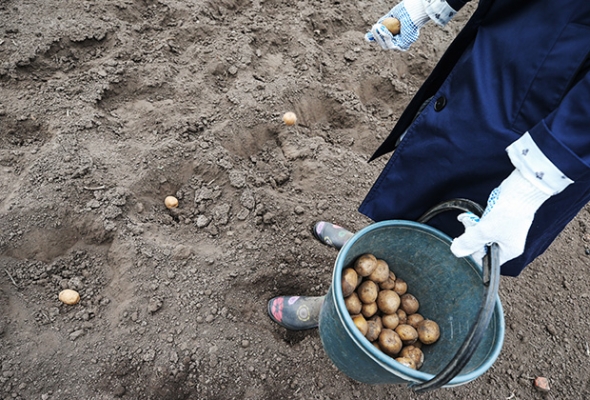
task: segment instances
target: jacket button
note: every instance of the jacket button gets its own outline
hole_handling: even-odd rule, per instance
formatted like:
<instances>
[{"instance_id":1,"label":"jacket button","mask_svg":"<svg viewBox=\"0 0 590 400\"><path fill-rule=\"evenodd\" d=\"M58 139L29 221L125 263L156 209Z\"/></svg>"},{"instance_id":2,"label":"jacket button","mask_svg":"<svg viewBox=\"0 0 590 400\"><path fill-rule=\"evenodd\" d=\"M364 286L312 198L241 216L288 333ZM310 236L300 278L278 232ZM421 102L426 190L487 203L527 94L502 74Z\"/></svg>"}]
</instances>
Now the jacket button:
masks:
<instances>
[{"instance_id":1,"label":"jacket button","mask_svg":"<svg viewBox=\"0 0 590 400\"><path fill-rule=\"evenodd\" d=\"M438 112L439 111L440 111L446 106L447 102L447 100L445 96L440 96L436 101L434 105L434 110Z\"/></svg>"}]
</instances>

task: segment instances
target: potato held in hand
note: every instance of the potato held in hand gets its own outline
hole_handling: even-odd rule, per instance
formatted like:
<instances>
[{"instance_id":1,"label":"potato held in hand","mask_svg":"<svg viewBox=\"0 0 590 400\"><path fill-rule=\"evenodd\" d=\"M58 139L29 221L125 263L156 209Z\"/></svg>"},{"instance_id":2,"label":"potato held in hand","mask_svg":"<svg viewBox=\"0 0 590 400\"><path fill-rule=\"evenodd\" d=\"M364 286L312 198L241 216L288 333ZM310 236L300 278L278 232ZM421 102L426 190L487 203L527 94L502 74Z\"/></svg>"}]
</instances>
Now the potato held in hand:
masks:
<instances>
[{"instance_id":1,"label":"potato held in hand","mask_svg":"<svg viewBox=\"0 0 590 400\"><path fill-rule=\"evenodd\" d=\"M380 22L394 35L395 35L399 34L401 26L400 22L397 18L389 17Z\"/></svg>"}]
</instances>

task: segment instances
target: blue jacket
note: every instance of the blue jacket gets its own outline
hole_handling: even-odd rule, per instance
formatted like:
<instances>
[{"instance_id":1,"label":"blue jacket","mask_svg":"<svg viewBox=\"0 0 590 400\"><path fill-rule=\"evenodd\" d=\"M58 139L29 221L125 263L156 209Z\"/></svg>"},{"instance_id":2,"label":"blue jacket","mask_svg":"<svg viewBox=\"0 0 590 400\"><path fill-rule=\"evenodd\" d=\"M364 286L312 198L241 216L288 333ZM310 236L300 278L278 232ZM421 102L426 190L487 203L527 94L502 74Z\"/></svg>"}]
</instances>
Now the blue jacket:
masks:
<instances>
[{"instance_id":1,"label":"blue jacket","mask_svg":"<svg viewBox=\"0 0 590 400\"><path fill-rule=\"evenodd\" d=\"M480 0L477 10L447 50L408 106L389 136L377 150L370 160L396 150L358 210L375 221L394 219L416 220L428 209L442 201L454 198L468 198L485 206L488 196L514 169L505 151L506 147L528 131L539 148L574 183L542 205L529 232L524 254L502 266L502 274L516 276L533 260L544 251L590 199L590 52L590 0ZM465 230L454 214L437 217L430 224L456 238ZM457 11L465 2L458 0L447 1ZM396 149L395 142L407 130L407 134ZM416 116L420 107L425 101L428 105Z\"/></svg>"}]
</instances>

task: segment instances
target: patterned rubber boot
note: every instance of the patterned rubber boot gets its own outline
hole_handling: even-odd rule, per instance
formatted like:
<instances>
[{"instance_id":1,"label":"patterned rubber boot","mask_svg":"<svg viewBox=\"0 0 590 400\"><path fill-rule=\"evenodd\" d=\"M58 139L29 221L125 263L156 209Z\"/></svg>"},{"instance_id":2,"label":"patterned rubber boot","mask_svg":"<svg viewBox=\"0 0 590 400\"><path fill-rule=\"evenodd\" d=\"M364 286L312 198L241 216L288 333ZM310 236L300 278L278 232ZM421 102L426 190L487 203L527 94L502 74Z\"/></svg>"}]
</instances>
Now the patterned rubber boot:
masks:
<instances>
[{"instance_id":1,"label":"patterned rubber boot","mask_svg":"<svg viewBox=\"0 0 590 400\"><path fill-rule=\"evenodd\" d=\"M268 302L268 314L273 321L289 330L303 330L317 328L319 321L319 314L324 301L324 296L279 296L272 299Z\"/></svg>"},{"instance_id":2,"label":"patterned rubber boot","mask_svg":"<svg viewBox=\"0 0 590 400\"><path fill-rule=\"evenodd\" d=\"M318 221L312 229L312 232L315 238L325 245L336 248L337 250L341 249L344 245L355 233L349 231L342 227L325 221Z\"/></svg>"}]
</instances>

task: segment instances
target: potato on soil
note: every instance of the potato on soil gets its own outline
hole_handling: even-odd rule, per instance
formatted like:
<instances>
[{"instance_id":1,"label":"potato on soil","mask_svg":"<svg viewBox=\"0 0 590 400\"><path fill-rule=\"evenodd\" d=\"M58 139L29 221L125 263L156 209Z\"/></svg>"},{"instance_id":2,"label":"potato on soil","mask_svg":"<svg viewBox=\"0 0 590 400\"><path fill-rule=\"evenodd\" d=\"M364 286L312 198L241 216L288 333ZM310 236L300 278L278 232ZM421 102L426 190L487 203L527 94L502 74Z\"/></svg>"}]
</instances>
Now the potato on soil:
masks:
<instances>
[{"instance_id":1,"label":"potato on soil","mask_svg":"<svg viewBox=\"0 0 590 400\"><path fill-rule=\"evenodd\" d=\"M407 292L407 283L402 279L398 277L397 278L393 290L401 296Z\"/></svg>"},{"instance_id":2,"label":"potato on soil","mask_svg":"<svg viewBox=\"0 0 590 400\"><path fill-rule=\"evenodd\" d=\"M389 273L388 279L381 283L379 285L382 290L386 289L393 290L395 286L395 283L396 277L394 272L390 270Z\"/></svg>"},{"instance_id":3,"label":"potato on soil","mask_svg":"<svg viewBox=\"0 0 590 400\"><path fill-rule=\"evenodd\" d=\"M385 328L381 332L378 339L381 350L385 353L391 356L395 356L402 350L403 344L398 334L393 330Z\"/></svg>"},{"instance_id":4,"label":"potato on soil","mask_svg":"<svg viewBox=\"0 0 590 400\"><path fill-rule=\"evenodd\" d=\"M353 293L356 288L358 281L358 275L353 268L344 268L342 275L342 293L343 297L348 297Z\"/></svg>"},{"instance_id":5,"label":"potato on soil","mask_svg":"<svg viewBox=\"0 0 590 400\"><path fill-rule=\"evenodd\" d=\"M400 308L405 311L408 316L417 312L419 308L419 303L416 297L409 293L406 293L399 297L401 301Z\"/></svg>"},{"instance_id":6,"label":"potato on soil","mask_svg":"<svg viewBox=\"0 0 590 400\"><path fill-rule=\"evenodd\" d=\"M417 313L413 313L415 314L408 315L406 321L407 324L415 328L417 328L417 326L420 322L424 320L424 318L421 314Z\"/></svg>"},{"instance_id":7,"label":"potato on soil","mask_svg":"<svg viewBox=\"0 0 590 400\"><path fill-rule=\"evenodd\" d=\"M360 314L359 314L352 317L354 323L364 337L367 333L368 329L368 325L366 319Z\"/></svg>"},{"instance_id":8,"label":"potato on soil","mask_svg":"<svg viewBox=\"0 0 590 400\"><path fill-rule=\"evenodd\" d=\"M417 333L418 331L419 340L424 344L431 344L435 342L439 339L440 335L440 329L437 323L431 320L426 319L418 324Z\"/></svg>"},{"instance_id":9,"label":"potato on soil","mask_svg":"<svg viewBox=\"0 0 590 400\"><path fill-rule=\"evenodd\" d=\"M414 361L410 358L406 357L396 357L395 360L405 366L415 370L417 368Z\"/></svg>"},{"instance_id":10,"label":"potato on soil","mask_svg":"<svg viewBox=\"0 0 590 400\"><path fill-rule=\"evenodd\" d=\"M378 339L381 332L382 328L381 324L376 320L368 320L367 323L367 328L368 326L367 332L365 336L368 340L372 342Z\"/></svg>"},{"instance_id":11,"label":"potato on soil","mask_svg":"<svg viewBox=\"0 0 590 400\"><path fill-rule=\"evenodd\" d=\"M402 357L406 357L411 359L415 362L416 369L420 369L424 361L424 355L420 348L413 345L404 346L401 351L399 355Z\"/></svg>"},{"instance_id":12,"label":"potato on soil","mask_svg":"<svg viewBox=\"0 0 590 400\"><path fill-rule=\"evenodd\" d=\"M411 326L407 324L401 324L394 330L398 334L404 345L410 345L414 343L418 338L418 333L416 329Z\"/></svg>"},{"instance_id":13,"label":"potato on soil","mask_svg":"<svg viewBox=\"0 0 590 400\"><path fill-rule=\"evenodd\" d=\"M385 314L391 314L395 313L398 309L400 304L400 298L398 294L392 290L382 290L378 292L377 300L377 304L379 309Z\"/></svg>"},{"instance_id":14,"label":"potato on soil","mask_svg":"<svg viewBox=\"0 0 590 400\"><path fill-rule=\"evenodd\" d=\"M377 260L375 256L367 253L362 255L357 258L354 264L354 269L360 276L365 277L369 276L373 272L377 266Z\"/></svg>"},{"instance_id":15,"label":"potato on soil","mask_svg":"<svg viewBox=\"0 0 590 400\"><path fill-rule=\"evenodd\" d=\"M392 314L385 314L381 316L381 320L383 324L384 327L391 329L395 329L399 324L399 318L396 312Z\"/></svg>"},{"instance_id":16,"label":"potato on soil","mask_svg":"<svg viewBox=\"0 0 590 400\"><path fill-rule=\"evenodd\" d=\"M389 277L389 267L386 261L381 259L377 259L377 265L373 272L367 277L374 282L378 283L386 282Z\"/></svg>"},{"instance_id":17,"label":"potato on soil","mask_svg":"<svg viewBox=\"0 0 590 400\"><path fill-rule=\"evenodd\" d=\"M377 302L373 302L373 303L364 304L363 302L361 309L361 313L365 318L369 318L376 314L378 310Z\"/></svg>"},{"instance_id":18,"label":"potato on soil","mask_svg":"<svg viewBox=\"0 0 590 400\"><path fill-rule=\"evenodd\" d=\"M357 289L357 293L359 298L362 302L366 304L375 302L377 298L379 291L377 284L374 281L366 280L361 283Z\"/></svg>"},{"instance_id":19,"label":"potato on soil","mask_svg":"<svg viewBox=\"0 0 590 400\"><path fill-rule=\"evenodd\" d=\"M344 302L346 307L348 311L351 315L360 314L362 309L362 304L356 292L353 292L353 293L344 299Z\"/></svg>"}]
</instances>

